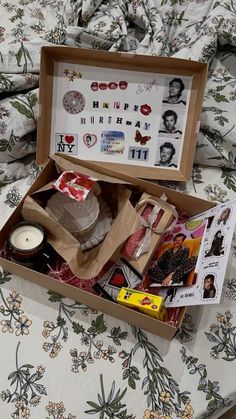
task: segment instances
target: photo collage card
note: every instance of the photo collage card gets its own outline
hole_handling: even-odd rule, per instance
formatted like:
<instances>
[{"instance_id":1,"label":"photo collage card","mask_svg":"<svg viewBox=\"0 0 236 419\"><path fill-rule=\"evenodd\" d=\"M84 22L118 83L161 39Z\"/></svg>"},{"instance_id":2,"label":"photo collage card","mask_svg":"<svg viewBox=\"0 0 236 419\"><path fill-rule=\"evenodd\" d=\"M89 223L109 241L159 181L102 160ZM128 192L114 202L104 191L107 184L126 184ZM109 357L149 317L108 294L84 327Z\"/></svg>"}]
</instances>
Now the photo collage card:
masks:
<instances>
[{"instance_id":1,"label":"photo collage card","mask_svg":"<svg viewBox=\"0 0 236 419\"><path fill-rule=\"evenodd\" d=\"M153 168L158 167L172 169L177 169L180 165L190 98L193 77L123 70L79 65L57 62L54 66L51 136L51 153L58 152L84 159L93 161L126 164Z\"/></svg>"},{"instance_id":2,"label":"photo collage card","mask_svg":"<svg viewBox=\"0 0 236 419\"><path fill-rule=\"evenodd\" d=\"M232 239L236 223L236 199L216 206L211 209L188 220L188 225L193 225L200 222L201 220L206 222L206 229L199 254L197 265L197 274L196 281L187 287L179 288L175 287L174 292L169 288L162 287L158 293L164 297L166 307L177 307L194 305L215 304L220 302L223 285L228 263L230 259Z\"/></svg>"}]
</instances>

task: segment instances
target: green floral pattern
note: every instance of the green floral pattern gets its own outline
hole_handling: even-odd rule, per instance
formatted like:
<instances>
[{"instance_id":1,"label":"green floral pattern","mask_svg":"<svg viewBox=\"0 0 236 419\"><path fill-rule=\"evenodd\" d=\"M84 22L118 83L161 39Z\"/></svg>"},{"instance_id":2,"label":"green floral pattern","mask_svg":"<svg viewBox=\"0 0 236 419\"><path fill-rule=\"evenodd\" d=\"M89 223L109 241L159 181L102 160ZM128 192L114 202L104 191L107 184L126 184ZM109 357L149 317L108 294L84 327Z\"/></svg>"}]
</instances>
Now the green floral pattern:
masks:
<instances>
[{"instance_id":1,"label":"green floral pattern","mask_svg":"<svg viewBox=\"0 0 236 419\"><path fill-rule=\"evenodd\" d=\"M10 387L12 387L12 391L8 389L1 391L0 396L3 402L11 403L15 405L14 409L15 409L11 416L16 419L17 418L22 418L28 419L31 414L31 408L37 407L41 400L42 396L47 395L46 389L44 385L38 382L42 379L45 372L45 368L41 365L37 366L34 372L34 366L28 363L19 366L19 352L20 342L16 346L15 363L15 367L17 368L8 375L8 379L10 382Z\"/></svg>"},{"instance_id":2,"label":"green floral pattern","mask_svg":"<svg viewBox=\"0 0 236 419\"><path fill-rule=\"evenodd\" d=\"M211 356L214 360L219 359L220 354L222 355L222 359L226 361L234 361L236 358L236 327L232 325L232 320L233 316L228 309L225 314L219 313L217 314L216 319L217 323L212 323L210 327L210 332L205 332L207 339L214 344L211 351Z\"/></svg>"},{"instance_id":3,"label":"green floral pattern","mask_svg":"<svg viewBox=\"0 0 236 419\"><path fill-rule=\"evenodd\" d=\"M0 322L1 348L0 409L2 417L17 419L39 418L76 419L88 417L130 419L193 419L203 417L219 417L235 400L235 374L236 370L235 321L236 279L234 251L232 264L225 282L223 300L220 306L208 308L197 307L196 311L187 313L181 326L171 343L75 302L5 272L0 272ZM40 52L42 45L63 45L115 51L131 51L136 53L177 57L208 62L209 70L193 171L189 182L160 181L162 185L215 202L224 202L235 198L236 186L235 122L236 80L235 76L236 54L235 22L236 8L233 0L122 0L118 2L114 0L68 0L21 0L17 3L10 0L1 3L0 50L0 191L1 214L0 221L1 227L42 170L35 164L36 126L38 114L38 95ZM82 75L72 71L66 74L71 83Z\"/></svg>"},{"instance_id":4,"label":"green floral pattern","mask_svg":"<svg viewBox=\"0 0 236 419\"><path fill-rule=\"evenodd\" d=\"M215 322L209 319L202 335L200 324L195 322L191 314L186 314L180 330L170 344L155 336L105 315L53 292L32 284L27 287L25 281L3 271L0 276L0 287L1 340L3 347L11 337L15 341L1 354L6 360L0 379L0 408L5 416L23 419L32 417L73 419L92 416L99 418L142 419L193 419L200 416L207 417L230 406L232 402L231 397L225 395L225 383L222 377L222 368L215 370L214 363L223 363L231 366L225 374L234 380L234 366L236 359L235 336L233 317L230 310L216 312ZM63 400L53 397L63 384ZM75 395L69 388L76 385L81 390ZM205 401L199 405L198 393L204 395ZM189 351L194 341L194 355ZM198 362L205 353L205 362Z\"/></svg>"},{"instance_id":5,"label":"green floral pattern","mask_svg":"<svg viewBox=\"0 0 236 419\"><path fill-rule=\"evenodd\" d=\"M39 58L41 46L51 44L75 45L80 47L113 50L135 51L138 53L164 55L206 61L210 63L209 77L206 89L198 144L204 145L204 152L200 146L197 150L195 162L215 166L219 165L235 168L235 153L234 144L235 132L233 106L236 99L235 90L236 79L233 70L236 61L235 48L235 6L233 0L225 0L221 2L214 0L170 0L144 1L134 0L130 2L125 0L117 1L94 0L89 2L85 0L66 2L62 1L41 0L39 6L35 0L20 0L18 5L11 2L4 2L1 7L4 25L0 27L0 42L3 47L0 57L0 87L4 92L19 91L17 79L19 74L27 75L39 72ZM18 118L25 116L35 121L35 112L31 113L27 105L25 110L17 104ZM225 140L220 148L216 146L215 139L216 134ZM28 131L29 133L35 129L33 122ZM196 7L198 11L197 18L193 18ZM12 108L10 96L7 101ZM20 90L25 90L23 83ZM20 138L24 136L25 132L20 134ZM232 128L231 130L226 137L227 131Z\"/></svg>"},{"instance_id":6,"label":"green floral pattern","mask_svg":"<svg viewBox=\"0 0 236 419\"><path fill-rule=\"evenodd\" d=\"M207 408L207 413L204 414L203 417L207 417L210 416L222 407L227 407L232 403L229 398L225 398L221 396L220 391L219 382L215 381L213 382L208 379L208 374L207 369L205 364L198 364L198 359L191 356L187 356L186 349L183 347L181 350L182 361L187 365L187 368L190 375L195 375L196 373L198 378L199 376L199 381L197 390L202 392L206 394L206 401L208 401Z\"/></svg>"}]
</instances>

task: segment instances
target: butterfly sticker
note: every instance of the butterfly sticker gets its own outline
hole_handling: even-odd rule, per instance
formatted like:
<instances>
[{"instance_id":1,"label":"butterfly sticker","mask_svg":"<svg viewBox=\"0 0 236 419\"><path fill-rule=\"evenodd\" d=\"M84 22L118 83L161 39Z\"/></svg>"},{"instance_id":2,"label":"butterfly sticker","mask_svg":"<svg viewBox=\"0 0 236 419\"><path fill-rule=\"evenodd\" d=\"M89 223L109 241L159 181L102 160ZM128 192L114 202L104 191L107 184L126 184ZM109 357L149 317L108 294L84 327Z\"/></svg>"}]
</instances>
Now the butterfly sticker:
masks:
<instances>
[{"instance_id":1,"label":"butterfly sticker","mask_svg":"<svg viewBox=\"0 0 236 419\"><path fill-rule=\"evenodd\" d=\"M151 138L151 136L142 136L139 130L136 130L135 141L136 142L141 144L139 145L145 145Z\"/></svg>"}]
</instances>

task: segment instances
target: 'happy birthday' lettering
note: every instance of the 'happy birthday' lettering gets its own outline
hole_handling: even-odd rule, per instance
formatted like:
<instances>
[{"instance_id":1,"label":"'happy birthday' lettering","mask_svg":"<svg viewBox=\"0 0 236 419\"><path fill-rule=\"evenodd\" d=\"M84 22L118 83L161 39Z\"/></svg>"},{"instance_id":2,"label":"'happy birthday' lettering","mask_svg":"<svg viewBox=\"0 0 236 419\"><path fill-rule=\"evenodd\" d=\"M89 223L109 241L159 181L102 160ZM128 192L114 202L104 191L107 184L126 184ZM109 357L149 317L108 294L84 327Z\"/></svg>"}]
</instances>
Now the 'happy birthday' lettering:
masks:
<instances>
[{"instance_id":1,"label":"'happy birthday' lettering","mask_svg":"<svg viewBox=\"0 0 236 419\"><path fill-rule=\"evenodd\" d=\"M129 120L123 117L117 116L118 117L108 116L104 116L97 115L99 116L81 117L80 119L80 123L81 125L92 124L112 124L123 125L132 126L132 125L137 128L140 128L146 131L150 130L151 126L151 123L147 122L143 122L138 120L134 121Z\"/></svg>"},{"instance_id":2,"label":"'happy birthday' lettering","mask_svg":"<svg viewBox=\"0 0 236 419\"><path fill-rule=\"evenodd\" d=\"M131 106L127 103L122 104L119 102L115 102L111 103L98 101L97 100L92 103L94 109L100 109L98 108L108 109L127 110L133 111L137 112L139 110L140 106L138 105L131 105Z\"/></svg>"}]
</instances>

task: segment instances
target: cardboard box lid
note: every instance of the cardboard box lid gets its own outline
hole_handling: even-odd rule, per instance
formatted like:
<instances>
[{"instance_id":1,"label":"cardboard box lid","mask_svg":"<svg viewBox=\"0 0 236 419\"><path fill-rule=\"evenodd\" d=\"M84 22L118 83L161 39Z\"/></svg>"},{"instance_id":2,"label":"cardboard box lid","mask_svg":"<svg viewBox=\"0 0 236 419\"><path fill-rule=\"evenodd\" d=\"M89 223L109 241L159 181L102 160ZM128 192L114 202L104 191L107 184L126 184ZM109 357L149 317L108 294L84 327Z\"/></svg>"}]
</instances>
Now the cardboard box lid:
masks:
<instances>
[{"instance_id":1,"label":"cardboard box lid","mask_svg":"<svg viewBox=\"0 0 236 419\"><path fill-rule=\"evenodd\" d=\"M120 173L125 172L132 176L149 179L186 180L190 178L194 157L200 116L207 73L207 64L188 60L154 56L148 56L73 48L62 46L42 47L41 54L39 108L37 140L37 163L45 162L49 154L61 152L83 160L89 160Z\"/></svg>"}]
</instances>

